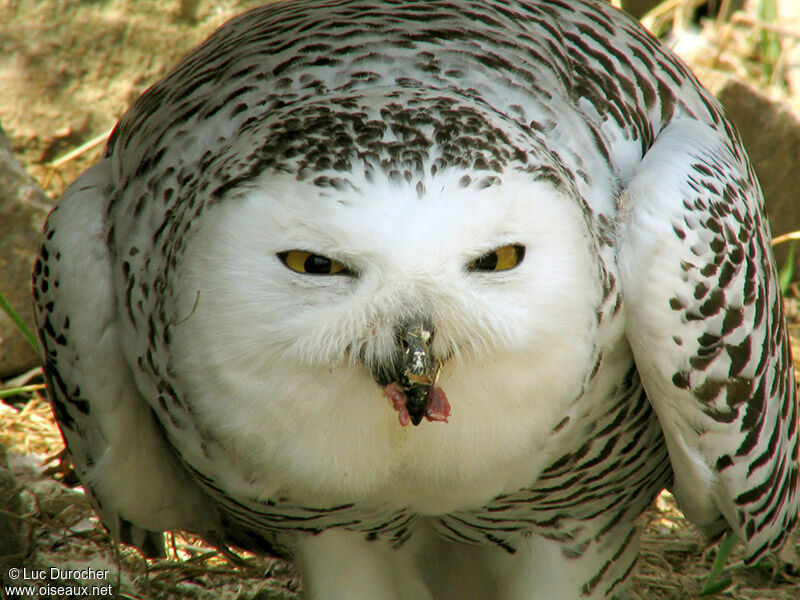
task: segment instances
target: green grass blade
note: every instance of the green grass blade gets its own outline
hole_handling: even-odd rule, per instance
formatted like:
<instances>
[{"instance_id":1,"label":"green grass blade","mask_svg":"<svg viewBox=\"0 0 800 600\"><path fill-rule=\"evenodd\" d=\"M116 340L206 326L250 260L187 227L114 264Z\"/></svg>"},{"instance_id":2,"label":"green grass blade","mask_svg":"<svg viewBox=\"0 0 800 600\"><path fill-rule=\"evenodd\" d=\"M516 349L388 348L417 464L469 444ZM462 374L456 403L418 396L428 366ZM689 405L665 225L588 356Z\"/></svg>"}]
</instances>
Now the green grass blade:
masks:
<instances>
[{"instance_id":1,"label":"green grass blade","mask_svg":"<svg viewBox=\"0 0 800 600\"><path fill-rule=\"evenodd\" d=\"M779 275L779 284L782 294L786 294L794 278L795 254L795 248L796 240L793 240L790 244L786 260L780 270Z\"/></svg>"},{"instance_id":2,"label":"green grass blade","mask_svg":"<svg viewBox=\"0 0 800 600\"><path fill-rule=\"evenodd\" d=\"M0 399L16 395L28 393L39 390L45 389L44 384L33 384L24 386L12 388L8 388L0 390Z\"/></svg>"},{"instance_id":3,"label":"green grass blade","mask_svg":"<svg viewBox=\"0 0 800 600\"><path fill-rule=\"evenodd\" d=\"M720 592L728 588L733 581L729 578L719 579L726 564L728 558L738 542L737 537L728 531L719 543L717 555L713 564L707 580L699 595L705 596L712 595Z\"/></svg>"},{"instance_id":4,"label":"green grass blade","mask_svg":"<svg viewBox=\"0 0 800 600\"><path fill-rule=\"evenodd\" d=\"M766 82L772 81L773 73L774 69L778 62L781 52L781 46L779 38L775 33L762 28L760 32L759 50L760 54L762 73ZM759 0L757 10L759 19L766 23L774 23L777 19L777 5L776 0Z\"/></svg>"},{"instance_id":5,"label":"green grass blade","mask_svg":"<svg viewBox=\"0 0 800 600\"><path fill-rule=\"evenodd\" d=\"M702 596L712 596L722 592L726 590L731 586L733 582L731 578L727 577L712 583L707 582L700 594Z\"/></svg>"},{"instance_id":6,"label":"green grass blade","mask_svg":"<svg viewBox=\"0 0 800 600\"><path fill-rule=\"evenodd\" d=\"M26 339L38 356L40 356L39 349L36 337L13 308L4 295L0 291L0 307L8 316L20 332Z\"/></svg>"}]
</instances>

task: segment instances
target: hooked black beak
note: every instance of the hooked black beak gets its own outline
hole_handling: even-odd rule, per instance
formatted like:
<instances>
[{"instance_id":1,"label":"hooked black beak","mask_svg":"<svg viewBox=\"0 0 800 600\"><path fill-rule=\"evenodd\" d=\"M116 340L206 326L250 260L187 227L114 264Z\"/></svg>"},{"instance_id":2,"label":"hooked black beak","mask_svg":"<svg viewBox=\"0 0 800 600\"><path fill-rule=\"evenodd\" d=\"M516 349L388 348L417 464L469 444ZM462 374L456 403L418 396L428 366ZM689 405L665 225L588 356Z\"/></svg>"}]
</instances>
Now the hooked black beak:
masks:
<instances>
[{"instance_id":1,"label":"hooked black beak","mask_svg":"<svg viewBox=\"0 0 800 600\"><path fill-rule=\"evenodd\" d=\"M428 407L431 389L435 383L440 364L432 359L430 348L435 332L434 327L425 319L414 319L402 325L399 330L398 334L403 351L402 366L397 380L406 397L406 407L413 425L418 425L425 414Z\"/></svg>"}]
</instances>

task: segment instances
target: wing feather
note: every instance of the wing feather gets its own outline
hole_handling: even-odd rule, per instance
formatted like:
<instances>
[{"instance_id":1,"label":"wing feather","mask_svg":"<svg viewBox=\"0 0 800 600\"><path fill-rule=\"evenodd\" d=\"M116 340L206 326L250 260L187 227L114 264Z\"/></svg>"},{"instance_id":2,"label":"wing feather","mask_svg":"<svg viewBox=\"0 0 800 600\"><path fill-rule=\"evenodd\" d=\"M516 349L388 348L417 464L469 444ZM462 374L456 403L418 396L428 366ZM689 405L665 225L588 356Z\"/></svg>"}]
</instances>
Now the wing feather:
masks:
<instances>
[{"instance_id":1,"label":"wing feather","mask_svg":"<svg viewBox=\"0 0 800 600\"><path fill-rule=\"evenodd\" d=\"M664 129L637 169L620 202L618 259L626 309L626 331L646 390L664 431L675 476L675 494L686 515L714 535L729 526L745 544L748 563L781 544L797 518L797 410L794 374L768 228L764 220L761 191L743 153L708 126L688 118L673 122Z\"/></svg>"},{"instance_id":2,"label":"wing feather","mask_svg":"<svg viewBox=\"0 0 800 600\"><path fill-rule=\"evenodd\" d=\"M98 515L116 540L136 545L149 555L158 555L164 550L160 531L173 528L202 531L213 527L202 495L174 456L153 414L136 387L130 369L123 356L113 290L105 220L107 199L104 189L109 177L107 159L87 171L70 187L48 219L34 275L35 314L45 361L45 372L52 406L77 472Z\"/></svg>"}]
</instances>

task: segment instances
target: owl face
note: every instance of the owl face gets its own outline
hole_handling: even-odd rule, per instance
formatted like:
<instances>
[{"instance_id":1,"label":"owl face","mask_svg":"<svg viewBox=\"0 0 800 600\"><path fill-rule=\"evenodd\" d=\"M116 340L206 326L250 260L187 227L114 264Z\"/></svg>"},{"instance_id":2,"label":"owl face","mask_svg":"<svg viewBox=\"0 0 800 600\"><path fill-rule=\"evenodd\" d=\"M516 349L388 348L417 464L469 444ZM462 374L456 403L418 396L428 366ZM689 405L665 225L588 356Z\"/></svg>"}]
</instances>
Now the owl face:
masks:
<instances>
[{"instance_id":1,"label":"owl face","mask_svg":"<svg viewBox=\"0 0 800 600\"><path fill-rule=\"evenodd\" d=\"M600 291L584 287L595 279L584 218L575 202L550 183L532 180L528 173L508 171L497 185L482 188L464 184L465 173L453 170L426 180L423 196L412 186L384 179L360 189L334 193L273 172L212 210L192 237L185 254L184 280L178 288L196 291L174 304L183 321L174 331L174 366L201 424L212 432L223 420L239 444L223 451L237 454L237 464L248 464L270 485L228 481L232 487L267 496L275 492L275 482L292 481L291 495L331 501L369 495L395 485L398 503L424 510L451 509L455 497L461 505L484 502L510 485L505 477L473 495L464 468L485 462L487 472L499 468L484 457L531 456L531 444L558 421L565 405L575 398L591 365L586 335L591 330ZM433 336L426 348L452 412L447 423L425 423L419 428L402 428L383 388L399 377L404 347L398 332L413 321L427 323ZM546 449L535 448L542 460L521 460L516 485L547 462ZM443 492L442 480L458 481L458 491ZM436 479L435 499L419 493ZM268 439L258 423L272 423ZM354 441L350 446L334 442L343 436ZM214 474L223 481L234 477L231 472Z\"/></svg>"},{"instance_id":2,"label":"owl face","mask_svg":"<svg viewBox=\"0 0 800 600\"><path fill-rule=\"evenodd\" d=\"M524 173L508 173L498 185L482 189L462 185L465 173L451 172L431 179L423 197L407 186L386 181L341 194L326 192L271 173L233 202L235 210L226 209L204 223L187 253L193 287L199 291L198 305L186 324L207 319L207 350L226 361L244 352L253 363L283 361L312 366L360 365L382 383L397 369L402 346L397 336L404 323L422 320L432 327L431 358L448 370L455 364L479 361L509 353L548 353L573 326L584 332L592 302L586 302L585 277L593 268L584 221L575 203L548 183L527 180ZM178 305L188 315L196 299L183 297Z\"/></svg>"}]
</instances>

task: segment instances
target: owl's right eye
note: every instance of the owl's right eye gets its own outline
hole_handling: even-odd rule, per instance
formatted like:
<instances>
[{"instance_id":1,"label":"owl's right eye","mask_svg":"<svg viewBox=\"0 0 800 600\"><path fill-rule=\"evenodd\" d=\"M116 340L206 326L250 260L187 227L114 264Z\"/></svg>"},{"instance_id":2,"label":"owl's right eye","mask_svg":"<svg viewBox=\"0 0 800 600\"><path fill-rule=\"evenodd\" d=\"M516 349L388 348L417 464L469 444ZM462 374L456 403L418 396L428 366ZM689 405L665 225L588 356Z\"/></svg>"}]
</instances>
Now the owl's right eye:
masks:
<instances>
[{"instance_id":1,"label":"owl's right eye","mask_svg":"<svg viewBox=\"0 0 800 600\"><path fill-rule=\"evenodd\" d=\"M467 266L469 271L478 272L506 271L515 267L524 260L525 252L525 247L518 244L513 244L498 248L471 261Z\"/></svg>"},{"instance_id":2,"label":"owl's right eye","mask_svg":"<svg viewBox=\"0 0 800 600\"><path fill-rule=\"evenodd\" d=\"M353 275L353 272L348 269L343 263L330 258L303 250L291 250L278 253L277 256L282 261L285 266L294 271L302 274L321 275Z\"/></svg>"}]
</instances>

